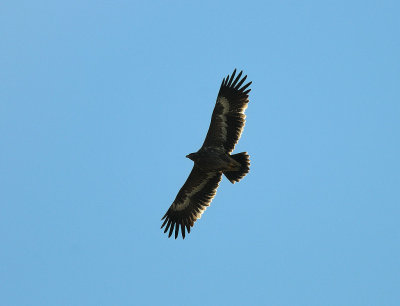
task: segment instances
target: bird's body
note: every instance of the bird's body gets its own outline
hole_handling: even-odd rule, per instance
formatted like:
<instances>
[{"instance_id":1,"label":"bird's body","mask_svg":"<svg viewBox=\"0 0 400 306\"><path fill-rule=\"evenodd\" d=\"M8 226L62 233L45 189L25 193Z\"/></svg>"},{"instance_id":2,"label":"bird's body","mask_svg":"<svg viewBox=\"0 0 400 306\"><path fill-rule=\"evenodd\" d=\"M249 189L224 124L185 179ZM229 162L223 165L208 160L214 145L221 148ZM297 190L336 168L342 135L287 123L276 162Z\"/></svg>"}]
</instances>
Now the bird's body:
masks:
<instances>
[{"instance_id":1,"label":"bird's body","mask_svg":"<svg viewBox=\"0 0 400 306\"><path fill-rule=\"evenodd\" d=\"M194 164L200 168L205 171L232 171L239 170L240 164L232 158L223 150L210 147L211 148L202 148L197 152L189 154L187 157L194 161Z\"/></svg>"},{"instance_id":2,"label":"bird's body","mask_svg":"<svg viewBox=\"0 0 400 306\"><path fill-rule=\"evenodd\" d=\"M245 116L244 112L247 107L250 82L243 86L242 85L247 77L246 75L241 79L242 72L235 78L236 69L229 78L229 76L223 80L212 116L210 126L205 140L201 148L196 152L185 156L194 161L193 168L187 180L178 193L174 201L162 219L164 221L161 228L166 226L164 232L169 231L169 238L175 229L175 238L177 238L179 232L179 228L181 228L182 237L185 238L185 229L189 232L195 221L200 218L202 214L210 203L215 195L223 173L231 183L239 182L249 171L250 162L249 155L245 152L231 155L234 148L241 135L245 122Z\"/></svg>"}]
</instances>

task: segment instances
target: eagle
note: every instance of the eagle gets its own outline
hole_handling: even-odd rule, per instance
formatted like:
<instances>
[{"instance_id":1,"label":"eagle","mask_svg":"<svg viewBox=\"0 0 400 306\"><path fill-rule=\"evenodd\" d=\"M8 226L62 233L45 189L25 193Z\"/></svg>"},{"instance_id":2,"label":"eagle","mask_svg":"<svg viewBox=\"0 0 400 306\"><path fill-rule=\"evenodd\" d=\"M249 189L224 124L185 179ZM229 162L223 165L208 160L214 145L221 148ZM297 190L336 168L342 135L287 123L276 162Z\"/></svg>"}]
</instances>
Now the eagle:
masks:
<instances>
[{"instance_id":1,"label":"eagle","mask_svg":"<svg viewBox=\"0 0 400 306\"><path fill-rule=\"evenodd\" d=\"M189 233L195 222L200 219L204 211L210 204L215 195L223 174L233 184L240 181L249 171L250 167L249 155L245 152L231 155L237 142L241 136L245 123L245 111L249 103L248 95L251 89L248 88L252 82L243 85L248 75L242 76L242 71L236 76L236 68L231 75L223 79L212 115L210 126L203 144L197 152L185 156L193 161L194 165L189 176L166 213L161 220L164 220L161 229L165 226L164 233L169 230L168 238L175 232L175 240L181 228L182 238L185 239L185 229Z\"/></svg>"}]
</instances>

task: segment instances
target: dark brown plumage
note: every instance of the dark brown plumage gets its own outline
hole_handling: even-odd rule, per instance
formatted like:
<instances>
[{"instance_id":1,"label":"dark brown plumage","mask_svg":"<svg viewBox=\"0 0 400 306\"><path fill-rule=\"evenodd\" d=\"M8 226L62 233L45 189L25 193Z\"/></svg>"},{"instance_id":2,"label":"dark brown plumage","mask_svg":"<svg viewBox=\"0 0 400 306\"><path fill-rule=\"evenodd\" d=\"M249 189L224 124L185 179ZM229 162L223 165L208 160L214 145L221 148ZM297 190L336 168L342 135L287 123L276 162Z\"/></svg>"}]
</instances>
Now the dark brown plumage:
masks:
<instances>
[{"instance_id":1,"label":"dark brown plumage","mask_svg":"<svg viewBox=\"0 0 400 306\"><path fill-rule=\"evenodd\" d=\"M174 201L162 219L164 221L161 228L165 226L164 233L168 232L169 238L175 230L175 240L181 228L182 237L185 238L185 228L189 234L190 229L210 204L215 195L223 174L233 183L240 181L249 171L250 162L249 156L246 152L230 155L241 135L245 124L245 110L249 101L248 97L250 82L242 86L247 76L242 77L242 71L235 78L236 68L232 74L223 79L212 116L210 126L204 142L199 151L186 156L194 161L194 166L188 178L178 193Z\"/></svg>"}]
</instances>

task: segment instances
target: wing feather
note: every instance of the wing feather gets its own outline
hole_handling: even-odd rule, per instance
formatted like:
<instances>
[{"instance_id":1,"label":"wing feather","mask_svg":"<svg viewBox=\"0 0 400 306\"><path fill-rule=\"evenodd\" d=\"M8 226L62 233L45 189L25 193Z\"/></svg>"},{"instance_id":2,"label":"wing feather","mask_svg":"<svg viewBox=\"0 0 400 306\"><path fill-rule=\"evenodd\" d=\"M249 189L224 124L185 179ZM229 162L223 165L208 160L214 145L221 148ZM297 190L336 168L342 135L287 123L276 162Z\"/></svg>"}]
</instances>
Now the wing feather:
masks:
<instances>
[{"instance_id":1,"label":"wing feather","mask_svg":"<svg viewBox=\"0 0 400 306\"><path fill-rule=\"evenodd\" d=\"M248 94L251 89L247 89L251 84L253 82L249 82L243 86L242 86L247 77L247 75L242 78L242 70L235 79L236 72L236 68L230 77L229 75L223 79L212 116L210 126L206 137L202 147L222 147L228 153L232 152L242 133L245 123L245 119L246 117L244 113L248 103Z\"/></svg>"},{"instance_id":2,"label":"wing feather","mask_svg":"<svg viewBox=\"0 0 400 306\"><path fill-rule=\"evenodd\" d=\"M162 228L166 225L164 232L165 234L169 230L168 235L170 238L175 228L175 240L178 236L180 226L183 239L185 238L185 226L189 234L190 232L190 227L193 227L195 221L200 218L202 214L210 204L215 195L222 176L222 172L206 172L195 166L194 166L188 178L178 193L174 201L162 219L164 221L161 227Z\"/></svg>"}]
</instances>

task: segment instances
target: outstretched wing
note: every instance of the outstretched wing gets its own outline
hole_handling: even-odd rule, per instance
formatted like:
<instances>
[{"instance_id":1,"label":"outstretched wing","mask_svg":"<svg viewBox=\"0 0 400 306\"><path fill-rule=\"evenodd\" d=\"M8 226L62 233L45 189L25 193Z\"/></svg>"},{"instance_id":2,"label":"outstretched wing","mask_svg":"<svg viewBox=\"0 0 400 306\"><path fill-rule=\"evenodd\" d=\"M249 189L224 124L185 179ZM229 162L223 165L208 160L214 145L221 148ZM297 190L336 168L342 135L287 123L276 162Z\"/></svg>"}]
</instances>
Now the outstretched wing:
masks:
<instances>
[{"instance_id":1,"label":"outstretched wing","mask_svg":"<svg viewBox=\"0 0 400 306\"><path fill-rule=\"evenodd\" d=\"M222 172L205 172L196 166L194 166L188 178L182 188L181 188L174 201L162 219L164 221L161 228L165 227L164 234L169 230L169 237L171 236L175 227L175 240L179 233L179 228L180 226L183 239L185 238L185 226L189 234L190 232L190 227L192 227L197 219L201 218L202 214L209 205L214 197L222 176Z\"/></svg>"},{"instance_id":2,"label":"outstretched wing","mask_svg":"<svg viewBox=\"0 0 400 306\"><path fill-rule=\"evenodd\" d=\"M240 137L244 127L246 117L244 113L248 103L248 94L251 89L247 89L252 82L247 83L246 85L242 86L247 77L247 75L240 79L242 75L242 70L235 79L236 68L230 77L229 75L223 79L212 116L210 126L206 137L202 147L223 147L227 153L231 153L233 150Z\"/></svg>"}]
</instances>

